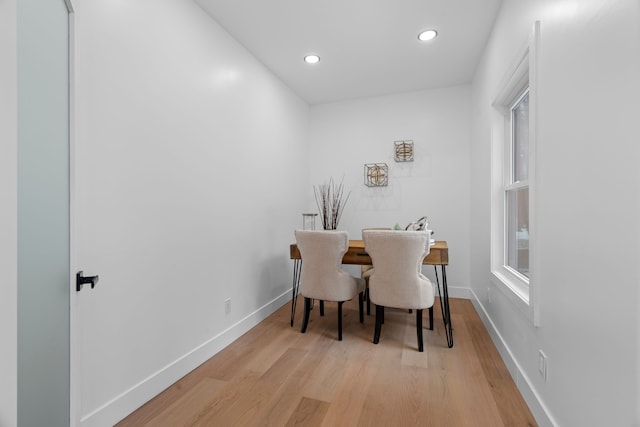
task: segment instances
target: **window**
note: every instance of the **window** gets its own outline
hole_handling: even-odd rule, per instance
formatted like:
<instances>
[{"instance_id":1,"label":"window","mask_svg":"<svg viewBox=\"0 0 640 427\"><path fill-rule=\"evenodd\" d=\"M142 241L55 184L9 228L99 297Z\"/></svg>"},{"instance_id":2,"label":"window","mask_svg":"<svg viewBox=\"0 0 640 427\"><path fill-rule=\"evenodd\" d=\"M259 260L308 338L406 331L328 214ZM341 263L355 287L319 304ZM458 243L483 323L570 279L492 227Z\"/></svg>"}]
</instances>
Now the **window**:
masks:
<instances>
[{"instance_id":1,"label":"window","mask_svg":"<svg viewBox=\"0 0 640 427\"><path fill-rule=\"evenodd\" d=\"M491 121L492 128L491 169L491 269L493 284L538 326L539 309L535 304L537 292L534 281L535 277L535 158L536 46L540 23L536 23L532 37L521 51L501 82L494 100Z\"/></svg>"},{"instance_id":2,"label":"window","mask_svg":"<svg viewBox=\"0 0 640 427\"><path fill-rule=\"evenodd\" d=\"M523 281L528 285L529 270L529 188L528 179L529 157L529 88L527 87L522 95L518 98L510 109L510 141L508 141L510 154L508 167L509 171L505 185L505 203L506 207L505 224L506 229L505 250L506 256L505 265L524 277Z\"/></svg>"}]
</instances>

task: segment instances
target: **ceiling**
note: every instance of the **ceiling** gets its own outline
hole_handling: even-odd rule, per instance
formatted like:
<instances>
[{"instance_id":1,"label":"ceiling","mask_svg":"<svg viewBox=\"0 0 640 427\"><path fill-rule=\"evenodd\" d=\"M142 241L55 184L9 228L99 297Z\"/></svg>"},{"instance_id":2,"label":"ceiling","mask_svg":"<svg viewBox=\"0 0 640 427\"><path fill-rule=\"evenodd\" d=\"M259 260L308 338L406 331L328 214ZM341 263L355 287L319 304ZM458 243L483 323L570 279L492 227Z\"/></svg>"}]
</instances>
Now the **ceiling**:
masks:
<instances>
[{"instance_id":1,"label":"ceiling","mask_svg":"<svg viewBox=\"0 0 640 427\"><path fill-rule=\"evenodd\" d=\"M470 83L487 40L502 0L195 0L203 9L267 67L309 104L315 104ZM439 37L427 42L419 42L416 35L424 29L436 29ZM304 62L303 57L310 53L318 54L322 60L313 66Z\"/></svg>"}]
</instances>

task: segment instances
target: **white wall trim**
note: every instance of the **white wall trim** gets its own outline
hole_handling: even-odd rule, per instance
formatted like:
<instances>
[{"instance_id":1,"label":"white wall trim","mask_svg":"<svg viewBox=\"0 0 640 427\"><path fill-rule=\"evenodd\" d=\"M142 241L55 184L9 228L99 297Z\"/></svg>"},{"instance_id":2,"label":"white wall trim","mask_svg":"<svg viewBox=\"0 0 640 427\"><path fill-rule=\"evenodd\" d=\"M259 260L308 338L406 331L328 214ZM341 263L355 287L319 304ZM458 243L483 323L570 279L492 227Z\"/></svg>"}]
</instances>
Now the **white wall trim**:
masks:
<instances>
[{"instance_id":1,"label":"white wall trim","mask_svg":"<svg viewBox=\"0 0 640 427\"><path fill-rule=\"evenodd\" d=\"M148 377L81 419L81 426L96 426L113 425L134 411L159 393L216 354L281 307L289 302L291 297L291 291L288 290L282 294L248 315L231 326L185 354Z\"/></svg>"},{"instance_id":2,"label":"white wall trim","mask_svg":"<svg viewBox=\"0 0 640 427\"><path fill-rule=\"evenodd\" d=\"M17 10L17 0L0 2L0 76L0 160L0 339L0 412L0 426L17 426L17 246Z\"/></svg>"},{"instance_id":3,"label":"white wall trim","mask_svg":"<svg viewBox=\"0 0 640 427\"><path fill-rule=\"evenodd\" d=\"M471 296L471 301L480 317L510 373L517 387L531 411L539 426L544 427L553 427L558 425L549 412L548 409L534 388L525 372L521 367L503 338L499 332L473 289L469 289Z\"/></svg>"},{"instance_id":4,"label":"white wall trim","mask_svg":"<svg viewBox=\"0 0 640 427\"><path fill-rule=\"evenodd\" d=\"M75 288L76 248L76 233L75 178L76 116L75 112L76 100L75 82L76 70L76 31L75 14L72 0L65 0L69 13L69 127L69 249L69 319L70 323L69 332L69 352L70 364L69 393L70 427L75 427L79 424L80 408L80 386L81 364L79 360L79 347L78 338L80 334L80 325L77 307L77 293Z\"/></svg>"},{"instance_id":5,"label":"white wall trim","mask_svg":"<svg viewBox=\"0 0 640 427\"><path fill-rule=\"evenodd\" d=\"M472 293L471 289L466 287L448 286L448 294L450 298L455 298L466 299L468 300L472 298ZM442 282L440 287L441 289L442 287ZM437 294L436 292L436 296L440 296Z\"/></svg>"},{"instance_id":6,"label":"white wall trim","mask_svg":"<svg viewBox=\"0 0 640 427\"><path fill-rule=\"evenodd\" d=\"M507 298L518 307L535 326L540 326L539 291L538 279L540 271L535 262L538 249L536 235L536 153L538 89L537 78L537 71L540 30L540 22L536 21L526 44L520 50L502 79L492 103L493 111L491 116L491 262L492 282L506 293L514 293ZM510 178L511 123L509 114L514 104L528 87L530 109L529 120L529 173L527 184L529 191L529 255L530 277L526 278L514 272L505 265L506 253L506 209L505 190L514 188Z\"/></svg>"}]
</instances>

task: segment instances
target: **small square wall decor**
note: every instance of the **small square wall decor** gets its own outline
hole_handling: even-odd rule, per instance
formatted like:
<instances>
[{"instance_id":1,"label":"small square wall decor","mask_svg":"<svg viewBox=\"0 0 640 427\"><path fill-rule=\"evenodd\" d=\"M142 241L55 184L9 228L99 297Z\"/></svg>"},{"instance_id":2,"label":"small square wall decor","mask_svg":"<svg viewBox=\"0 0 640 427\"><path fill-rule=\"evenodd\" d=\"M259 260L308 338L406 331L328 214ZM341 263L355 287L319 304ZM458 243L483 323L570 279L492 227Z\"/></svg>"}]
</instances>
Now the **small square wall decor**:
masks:
<instances>
[{"instance_id":1,"label":"small square wall decor","mask_svg":"<svg viewBox=\"0 0 640 427\"><path fill-rule=\"evenodd\" d=\"M414 145L412 140L407 140L405 141L394 141L395 162L410 162L414 160Z\"/></svg>"},{"instance_id":2,"label":"small square wall decor","mask_svg":"<svg viewBox=\"0 0 640 427\"><path fill-rule=\"evenodd\" d=\"M372 163L364 165L364 181L365 185L371 187L384 186L388 186L388 165L385 163Z\"/></svg>"}]
</instances>

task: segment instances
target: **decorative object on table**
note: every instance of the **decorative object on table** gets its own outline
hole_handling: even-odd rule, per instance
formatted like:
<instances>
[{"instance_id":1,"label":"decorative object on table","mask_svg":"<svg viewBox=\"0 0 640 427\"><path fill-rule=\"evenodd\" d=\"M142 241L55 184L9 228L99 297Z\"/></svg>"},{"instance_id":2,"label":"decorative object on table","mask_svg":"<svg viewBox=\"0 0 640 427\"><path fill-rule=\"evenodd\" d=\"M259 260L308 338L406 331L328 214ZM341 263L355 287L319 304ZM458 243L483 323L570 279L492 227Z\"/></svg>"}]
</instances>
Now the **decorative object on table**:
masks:
<instances>
[{"instance_id":1,"label":"decorative object on table","mask_svg":"<svg viewBox=\"0 0 640 427\"><path fill-rule=\"evenodd\" d=\"M412 140L407 140L405 141L394 141L395 162L412 162L414 159L414 145Z\"/></svg>"},{"instance_id":2,"label":"decorative object on table","mask_svg":"<svg viewBox=\"0 0 640 427\"><path fill-rule=\"evenodd\" d=\"M404 230L411 231L427 231L429 236L429 243L432 247L435 243L435 239L432 238L434 232L429 227L428 217L424 216L414 222L409 223Z\"/></svg>"},{"instance_id":3,"label":"decorative object on table","mask_svg":"<svg viewBox=\"0 0 640 427\"><path fill-rule=\"evenodd\" d=\"M350 196L350 190L345 196L343 182L341 181L339 185L335 184L331 177L329 183L325 183L314 187L314 194L317 206L320 213L320 219L325 230L336 230L345 206Z\"/></svg>"},{"instance_id":4,"label":"decorative object on table","mask_svg":"<svg viewBox=\"0 0 640 427\"><path fill-rule=\"evenodd\" d=\"M427 229L428 229L428 217L424 216L415 221L410 223L406 226L405 230L410 231L421 231Z\"/></svg>"},{"instance_id":5,"label":"decorative object on table","mask_svg":"<svg viewBox=\"0 0 640 427\"><path fill-rule=\"evenodd\" d=\"M315 218L319 215L316 213L303 213L303 230L315 230Z\"/></svg>"},{"instance_id":6,"label":"decorative object on table","mask_svg":"<svg viewBox=\"0 0 640 427\"><path fill-rule=\"evenodd\" d=\"M364 182L366 186L372 187L387 186L388 184L388 165L385 163L372 163L364 165Z\"/></svg>"}]
</instances>

